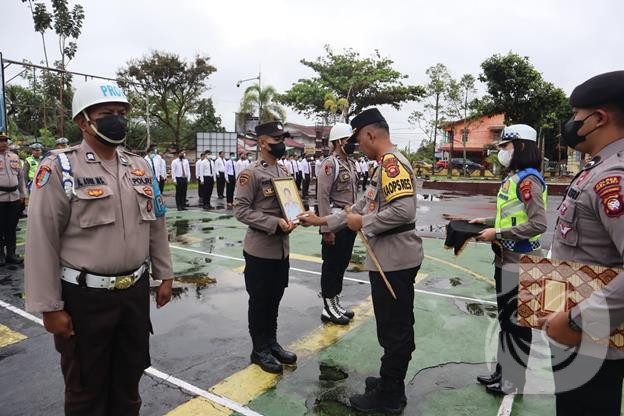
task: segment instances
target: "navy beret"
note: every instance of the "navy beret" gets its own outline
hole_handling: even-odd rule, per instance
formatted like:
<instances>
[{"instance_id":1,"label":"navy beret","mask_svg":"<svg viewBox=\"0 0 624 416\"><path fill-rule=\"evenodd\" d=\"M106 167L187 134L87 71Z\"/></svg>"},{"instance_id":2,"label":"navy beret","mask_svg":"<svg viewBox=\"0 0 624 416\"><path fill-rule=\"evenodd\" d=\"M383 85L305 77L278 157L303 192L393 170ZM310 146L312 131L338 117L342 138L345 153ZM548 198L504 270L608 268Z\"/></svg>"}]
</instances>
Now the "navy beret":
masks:
<instances>
[{"instance_id":1,"label":"navy beret","mask_svg":"<svg viewBox=\"0 0 624 416\"><path fill-rule=\"evenodd\" d=\"M350 123L352 128L355 130L366 126L372 124L379 122L385 122L386 120L377 108L372 108L365 110L352 119Z\"/></svg>"},{"instance_id":2,"label":"navy beret","mask_svg":"<svg viewBox=\"0 0 624 416\"><path fill-rule=\"evenodd\" d=\"M613 71L595 76L586 81L575 88L570 96L569 102L572 107L583 108L587 108L605 104L620 103L624 103L624 71Z\"/></svg>"},{"instance_id":3,"label":"navy beret","mask_svg":"<svg viewBox=\"0 0 624 416\"><path fill-rule=\"evenodd\" d=\"M289 136L289 134L285 131L281 122L270 122L264 123L259 125L255 127L255 132L257 137L265 135L273 137L278 137Z\"/></svg>"}]
</instances>

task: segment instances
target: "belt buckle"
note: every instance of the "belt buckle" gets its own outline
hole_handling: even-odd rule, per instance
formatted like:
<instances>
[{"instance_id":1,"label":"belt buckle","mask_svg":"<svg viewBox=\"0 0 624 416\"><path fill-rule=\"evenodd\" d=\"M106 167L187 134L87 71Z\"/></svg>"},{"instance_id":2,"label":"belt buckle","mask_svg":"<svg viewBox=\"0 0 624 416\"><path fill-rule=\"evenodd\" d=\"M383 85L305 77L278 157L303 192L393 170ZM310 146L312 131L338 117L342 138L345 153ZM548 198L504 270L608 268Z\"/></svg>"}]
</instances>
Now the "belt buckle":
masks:
<instances>
[{"instance_id":1,"label":"belt buckle","mask_svg":"<svg viewBox=\"0 0 624 416\"><path fill-rule=\"evenodd\" d=\"M133 275L124 275L122 276L117 276L115 277L115 281L113 287L114 290L121 290L126 289L132 286L133 282Z\"/></svg>"}]
</instances>

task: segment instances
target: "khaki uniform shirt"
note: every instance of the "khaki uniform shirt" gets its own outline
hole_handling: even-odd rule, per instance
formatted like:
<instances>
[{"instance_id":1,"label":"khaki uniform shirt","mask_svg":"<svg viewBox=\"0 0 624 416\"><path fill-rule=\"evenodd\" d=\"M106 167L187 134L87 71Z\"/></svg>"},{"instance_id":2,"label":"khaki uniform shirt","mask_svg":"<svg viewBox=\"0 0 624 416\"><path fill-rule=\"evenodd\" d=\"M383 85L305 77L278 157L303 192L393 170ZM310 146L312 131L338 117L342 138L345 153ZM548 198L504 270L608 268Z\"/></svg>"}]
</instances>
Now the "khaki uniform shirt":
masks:
<instances>
[{"instance_id":1,"label":"khaki uniform shirt","mask_svg":"<svg viewBox=\"0 0 624 416\"><path fill-rule=\"evenodd\" d=\"M24 178L19 157L15 153L8 151L4 153L0 153L0 187L10 188L17 187L16 191L9 192L0 190L0 202L13 202L25 197L26 195L26 191Z\"/></svg>"},{"instance_id":2,"label":"khaki uniform shirt","mask_svg":"<svg viewBox=\"0 0 624 416\"><path fill-rule=\"evenodd\" d=\"M621 268L624 262L624 174L624 137L602 149L573 180L559 209L552 250L552 258L602 266ZM594 292L590 297L572 309L572 318L583 327L584 341L580 352L604 358L605 347L594 343L587 336L595 338L605 338L616 328L624 322L624 273L614 278L603 290ZM607 358L624 358L624 352L609 348L607 352Z\"/></svg>"},{"instance_id":3,"label":"khaki uniform shirt","mask_svg":"<svg viewBox=\"0 0 624 416\"><path fill-rule=\"evenodd\" d=\"M354 204L357 192L357 176L355 170L353 161L349 160L344 160L334 153L323 161L318 174L317 187L317 203L319 216L323 217L331 214L332 208L337 208L341 209ZM328 226L321 226L321 232L329 232ZM338 171L336 174L336 167L338 167Z\"/></svg>"},{"instance_id":4,"label":"khaki uniform shirt","mask_svg":"<svg viewBox=\"0 0 624 416\"><path fill-rule=\"evenodd\" d=\"M388 235L378 235L404 225L415 222L417 201L413 171L409 162L396 148L382 157L383 161L379 168L374 172L371 182L362 198L352 207L353 211L363 216L363 224L362 231L368 238L371 247L384 271L395 271L409 269L421 265L423 258L422 240L416 234L414 230ZM344 211L327 217L328 229L335 230L345 226L347 213ZM370 258L367 258L367 268L371 271L377 271L376 267Z\"/></svg>"},{"instance_id":5,"label":"khaki uniform shirt","mask_svg":"<svg viewBox=\"0 0 624 416\"><path fill-rule=\"evenodd\" d=\"M60 270L62 266L95 274L111 276L124 274L137 269L149 256L154 279L173 279L165 217L156 218L153 205L152 174L143 158L121 149L117 149L117 157L110 161L101 160L84 140L80 145L67 149L55 151L43 160L33 184L29 207L25 267L26 309L32 312L40 312L62 310ZM63 172L56 155L61 152L65 153L70 161L75 190L69 199L62 184Z\"/></svg>"},{"instance_id":6,"label":"khaki uniform shirt","mask_svg":"<svg viewBox=\"0 0 624 416\"><path fill-rule=\"evenodd\" d=\"M283 233L278 225L279 221L283 216L271 179L289 177L289 174L285 167L279 164L271 165L262 160L254 162L239 175L235 192L233 205L235 217L243 223L249 225L244 242L244 251L253 256L268 259L286 259L289 255L289 235Z\"/></svg>"}]
</instances>

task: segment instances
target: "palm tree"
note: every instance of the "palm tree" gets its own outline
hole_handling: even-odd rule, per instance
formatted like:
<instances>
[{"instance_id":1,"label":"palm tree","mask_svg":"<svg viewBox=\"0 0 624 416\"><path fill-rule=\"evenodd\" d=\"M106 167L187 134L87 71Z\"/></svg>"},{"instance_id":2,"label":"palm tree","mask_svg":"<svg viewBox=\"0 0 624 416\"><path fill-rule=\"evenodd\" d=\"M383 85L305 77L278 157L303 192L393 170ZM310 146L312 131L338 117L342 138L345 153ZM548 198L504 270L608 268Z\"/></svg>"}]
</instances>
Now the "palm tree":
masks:
<instances>
[{"instance_id":1,"label":"palm tree","mask_svg":"<svg viewBox=\"0 0 624 416\"><path fill-rule=\"evenodd\" d=\"M277 91L273 86L267 86L262 89L258 83L247 88L244 93L239 110L239 117L244 118L259 112L259 123L263 123L273 121L284 121L286 117L286 112L284 108L276 102Z\"/></svg>"},{"instance_id":2,"label":"palm tree","mask_svg":"<svg viewBox=\"0 0 624 416\"><path fill-rule=\"evenodd\" d=\"M324 107L328 112L328 118L335 124L338 120L338 114L342 115L341 122L346 122L347 118L347 114L349 109L349 103L347 99L343 97L341 98L337 98L329 91L324 98Z\"/></svg>"}]
</instances>

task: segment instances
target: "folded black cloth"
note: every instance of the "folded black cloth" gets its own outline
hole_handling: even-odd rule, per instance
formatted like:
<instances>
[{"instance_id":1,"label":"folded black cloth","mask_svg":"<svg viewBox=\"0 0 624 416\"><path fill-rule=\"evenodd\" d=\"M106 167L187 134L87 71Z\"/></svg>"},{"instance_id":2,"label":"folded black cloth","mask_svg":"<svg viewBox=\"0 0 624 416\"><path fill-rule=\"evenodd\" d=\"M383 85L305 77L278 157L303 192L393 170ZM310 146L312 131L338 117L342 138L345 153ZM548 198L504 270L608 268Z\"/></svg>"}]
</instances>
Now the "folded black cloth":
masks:
<instances>
[{"instance_id":1,"label":"folded black cloth","mask_svg":"<svg viewBox=\"0 0 624 416\"><path fill-rule=\"evenodd\" d=\"M483 224L471 224L467 221L463 220L452 220L446 226L446 239L444 244L447 249L453 248L455 256L459 255L470 238L477 236L480 232L489 227Z\"/></svg>"}]
</instances>

